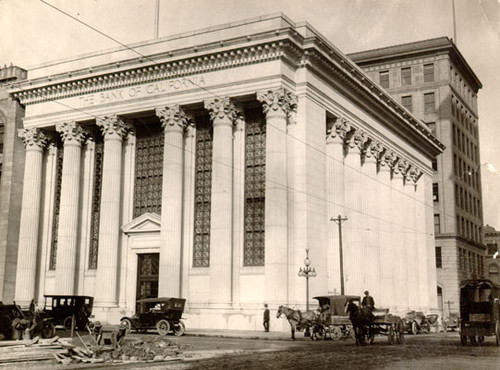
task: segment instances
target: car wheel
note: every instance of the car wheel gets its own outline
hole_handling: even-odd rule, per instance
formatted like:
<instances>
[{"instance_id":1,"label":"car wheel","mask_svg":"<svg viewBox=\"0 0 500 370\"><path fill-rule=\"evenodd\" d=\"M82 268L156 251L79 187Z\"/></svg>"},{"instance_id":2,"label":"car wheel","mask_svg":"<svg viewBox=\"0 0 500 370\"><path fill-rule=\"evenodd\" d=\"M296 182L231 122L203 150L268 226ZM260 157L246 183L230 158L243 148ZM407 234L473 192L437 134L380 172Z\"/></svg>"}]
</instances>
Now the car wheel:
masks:
<instances>
[{"instance_id":1,"label":"car wheel","mask_svg":"<svg viewBox=\"0 0 500 370\"><path fill-rule=\"evenodd\" d=\"M337 326L332 326L330 332L330 338L335 341L340 340L342 337L342 332L341 328Z\"/></svg>"},{"instance_id":2,"label":"car wheel","mask_svg":"<svg viewBox=\"0 0 500 370\"><path fill-rule=\"evenodd\" d=\"M495 330L496 342L497 346L500 346L500 320L498 320L496 321Z\"/></svg>"},{"instance_id":3,"label":"car wheel","mask_svg":"<svg viewBox=\"0 0 500 370\"><path fill-rule=\"evenodd\" d=\"M125 327L126 331L127 334L131 332L132 330L132 324L130 320L126 318L122 319L119 323Z\"/></svg>"},{"instance_id":4,"label":"car wheel","mask_svg":"<svg viewBox=\"0 0 500 370\"><path fill-rule=\"evenodd\" d=\"M411 331L413 335L419 334L418 333L418 327L416 322L412 322L411 327Z\"/></svg>"},{"instance_id":5,"label":"car wheel","mask_svg":"<svg viewBox=\"0 0 500 370\"><path fill-rule=\"evenodd\" d=\"M159 334L163 336L167 335L170 330L170 325L168 321L164 319L162 319L157 322L156 327Z\"/></svg>"},{"instance_id":6,"label":"car wheel","mask_svg":"<svg viewBox=\"0 0 500 370\"><path fill-rule=\"evenodd\" d=\"M53 338L56 334L56 330L54 325L52 322L48 322L44 324L41 334L42 338L46 339L47 338Z\"/></svg>"},{"instance_id":7,"label":"car wheel","mask_svg":"<svg viewBox=\"0 0 500 370\"><path fill-rule=\"evenodd\" d=\"M392 345L394 344L395 336L393 325L392 324L388 326L388 331L387 333L388 337L388 341L390 345Z\"/></svg>"},{"instance_id":8,"label":"car wheel","mask_svg":"<svg viewBox=\"0 0 500 370\"><path fill-rule=\"evenodd\" d=\"M173 331L175 336L181 336L184 334L185 330L185 324L181 321L177 322L179 323L173 325Z\"/></svg>"},{"instance_id":9,"label":"car wheel","mask_svg":"<svg viewBox=\"0 0 500 370\"><path fill-rule=\"evenodd\" d=\"M69 316L64 319L63 326L64 326L66 330L71 330L72 326L72 316ZM75 326L76 328L76 324L75 322Z\"/></svg>"}]
</instances>

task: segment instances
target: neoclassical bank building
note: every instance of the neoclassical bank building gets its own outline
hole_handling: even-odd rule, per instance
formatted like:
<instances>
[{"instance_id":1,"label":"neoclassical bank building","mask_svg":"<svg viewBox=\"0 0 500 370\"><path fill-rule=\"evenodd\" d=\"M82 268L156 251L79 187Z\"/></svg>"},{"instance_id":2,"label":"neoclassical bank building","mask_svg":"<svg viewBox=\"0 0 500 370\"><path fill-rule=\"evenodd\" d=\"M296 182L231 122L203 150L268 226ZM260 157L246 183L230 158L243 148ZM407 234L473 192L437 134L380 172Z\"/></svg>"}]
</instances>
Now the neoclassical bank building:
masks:
<instances>
[{"instance_id":1,"label":"neoclassical bank building","mask_svg":"<svg viewBox=\"0 0 500 370\"><path fill-rule=\"evenodd\" d=\"M436 280L433 228L432 159L445 149L423 122L419 121L308 23L296 23L280 13L162 38L46 64L30 70L26 81L14 85L10 94L25 106L24 128L18 131L26 147L26 155L15 294L16 302L25 306L34 298L42 305L44 294L93 295L95 319L116 325L121 317L135 312L138 299L149 297L186 297L187 328L261 329L263 304L268 303L272 312L271 330L283 330L287 323L274 317L279 304L305 310L307 281L297 273L304 264L307 249L317 276L309 278L309 299L312 310L318 307L312 296L340 293L343 280L346 294L359 294L368 289L378 305L396 313L411 309L427 312L437 309ZM342 224L342 262L340 258L338 225L331 218L347 218Z\"/></svg>"}]
</instances>

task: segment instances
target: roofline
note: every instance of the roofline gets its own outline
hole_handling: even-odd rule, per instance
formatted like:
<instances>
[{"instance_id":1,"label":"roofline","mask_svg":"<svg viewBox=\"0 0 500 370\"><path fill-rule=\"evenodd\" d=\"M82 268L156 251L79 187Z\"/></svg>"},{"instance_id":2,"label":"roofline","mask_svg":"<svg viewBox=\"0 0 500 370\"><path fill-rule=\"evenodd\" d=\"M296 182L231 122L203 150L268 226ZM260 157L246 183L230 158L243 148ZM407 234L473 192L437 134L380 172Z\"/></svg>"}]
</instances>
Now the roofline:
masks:
<instances>
[{"instance_id":1,"label":"roofline","mask_svg":"<svg viewBox=\"0 0 500 370\"><path fill-rule=\"evenodd\" d=\"M372 62L387 59L392 59L400 57L406 57L411 55L424 54L440 51L447 51L451 56L451 58L457 60L456 66L464 70L474 85L475 91L481 89L483 85L453 41L445 35L441 37L385 47L363 51L348 54L346 55L359 65L368 64Z\"/></svg>"}]
</instances>

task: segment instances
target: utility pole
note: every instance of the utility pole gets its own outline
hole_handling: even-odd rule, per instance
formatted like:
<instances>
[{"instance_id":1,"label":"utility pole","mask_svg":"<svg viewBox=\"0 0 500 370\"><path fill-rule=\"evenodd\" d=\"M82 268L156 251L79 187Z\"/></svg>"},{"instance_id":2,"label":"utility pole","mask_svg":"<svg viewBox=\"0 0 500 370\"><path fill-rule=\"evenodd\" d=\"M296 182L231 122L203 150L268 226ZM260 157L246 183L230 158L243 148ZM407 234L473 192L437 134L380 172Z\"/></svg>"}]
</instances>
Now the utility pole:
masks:
<instances>
[{"instance_id":1,"label":"utility pole","mask_svg":"<svg viewBox=\"0 0 500 370\"><path fill-rule=\"evenodd\" d=\"M444 302L447 303L449 311L449 318L451 315L451 310L450 305L454 303L455 302L451 302L449 299L448 301Z\"/></svg>"},{"instance_id":2,"label":"utility pole","mask_svg":"<svg viewBox=\"0 0 500 370\"><path fill-rule=\"evenodd\" d=\"M341 289L341 295L345 295L344 287L344 283L343 262L343 258L342 237L342 223L343 221L347 221L348 219L347 217L343 218L339 214L337 218L331 218L330 221L334 221L338 225L339 235L339 251L340 267Z\"/></svg>"},{"instance_id":3,"label":"utility pole","mask_svg":"<svg viewBox=\"0 0 500 370\"><path fill-rule=\"evenodd\" d=\"M159 14L160 4L160 0L156 0L155 9L154 29L154 37L156 40L159 36Z\"/></svg>"}]
</instances>

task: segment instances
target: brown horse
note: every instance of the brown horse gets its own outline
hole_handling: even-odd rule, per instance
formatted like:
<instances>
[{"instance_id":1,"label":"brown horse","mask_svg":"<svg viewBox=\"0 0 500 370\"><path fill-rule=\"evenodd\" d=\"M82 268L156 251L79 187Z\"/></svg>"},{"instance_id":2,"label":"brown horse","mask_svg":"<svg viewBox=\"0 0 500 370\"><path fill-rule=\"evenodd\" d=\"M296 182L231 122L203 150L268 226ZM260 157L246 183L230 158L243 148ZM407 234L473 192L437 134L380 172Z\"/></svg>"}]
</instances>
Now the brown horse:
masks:
<instances>
[{"instance_id":1,"label":"brown horse","mask_svg":"<svg viewBox=\"0 0 500 370\"><path fill-rule=\"evenodd\" d=\"M355 304L353 300L348 300L345 305L344 312L348 314L353 327L355 335L356 344L365 344L365 336L371 339L371 325L374 319L373 314L369 310L359 307Z\"/></svg>"},{"instance_id":2,"label":"brown horse","mask_svg":"<svg viewBox=\"0 0 500 370\"><path fill-rule=\"evenodd\" d=\"M276 316L278 319L283 313L288 321L291 327L291 339L295 341L295 332L298 327L299 331L302 327L312 326L317 320L317 315L314 311L310 311L302 312L299 310L294 310L285 306L279 306Z\"/></svg>"}]
</instances>

